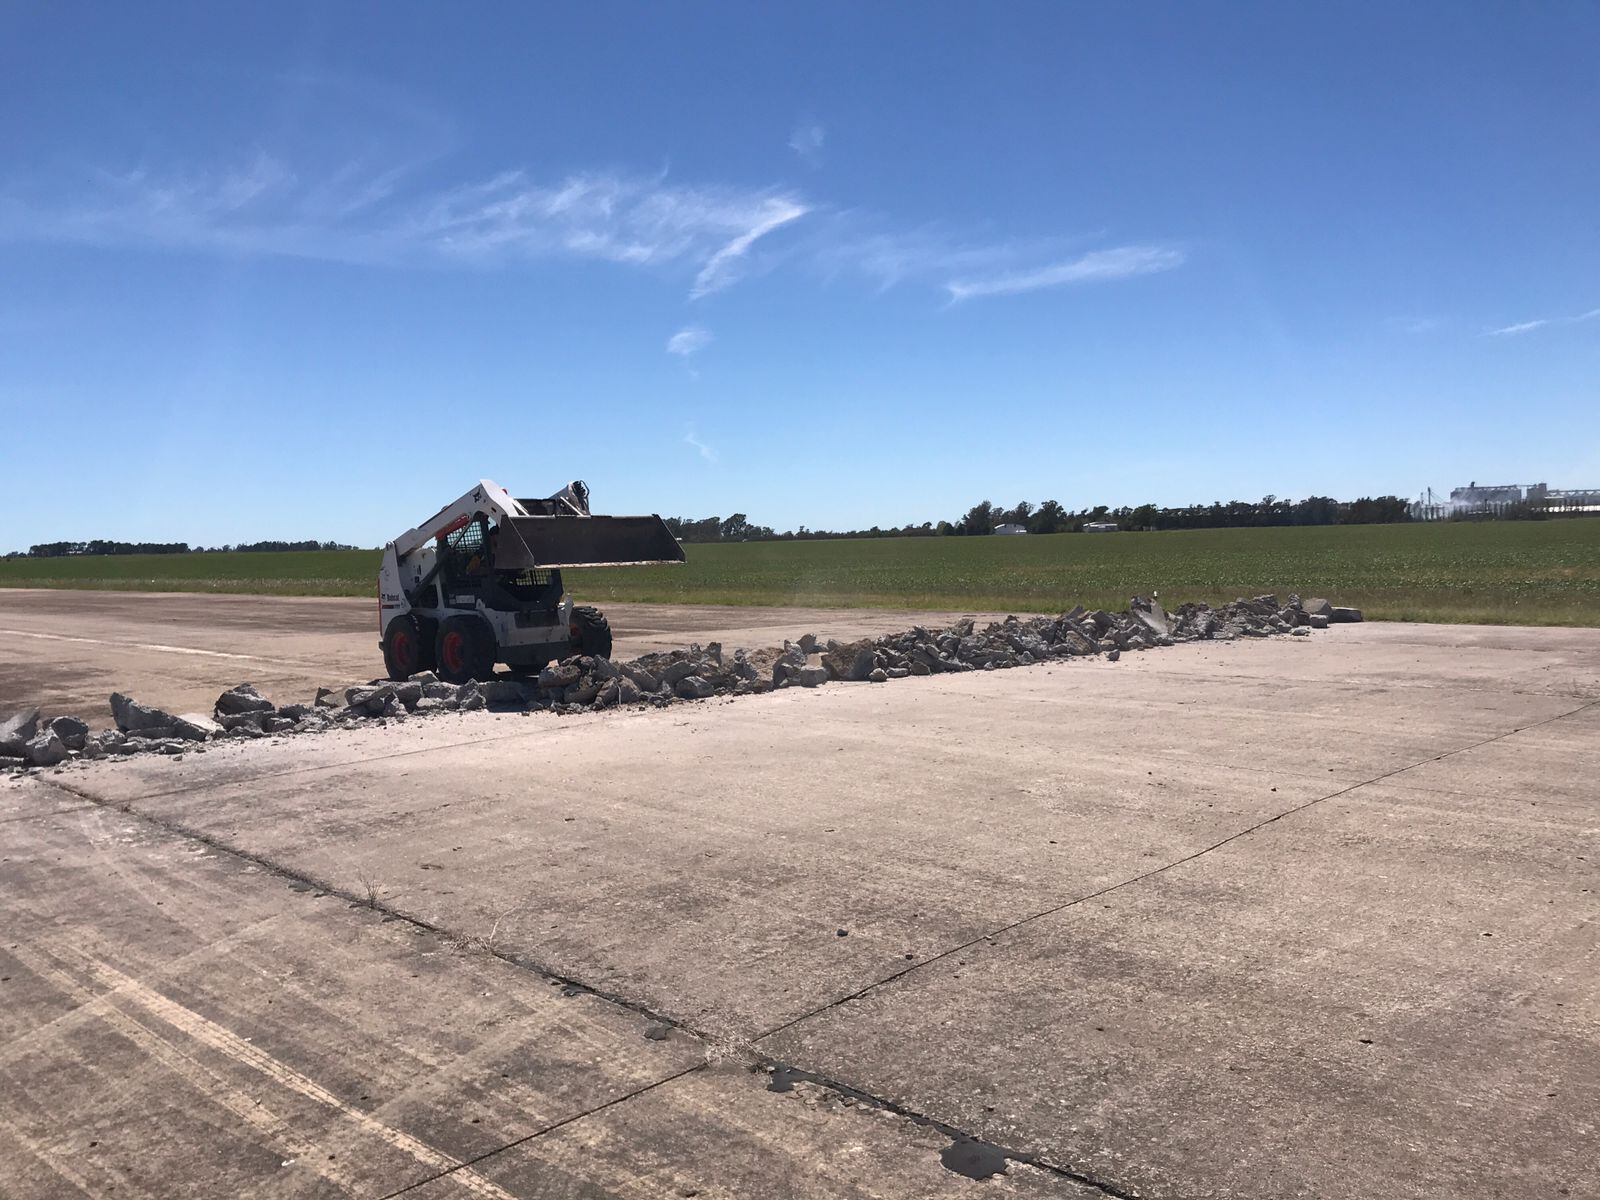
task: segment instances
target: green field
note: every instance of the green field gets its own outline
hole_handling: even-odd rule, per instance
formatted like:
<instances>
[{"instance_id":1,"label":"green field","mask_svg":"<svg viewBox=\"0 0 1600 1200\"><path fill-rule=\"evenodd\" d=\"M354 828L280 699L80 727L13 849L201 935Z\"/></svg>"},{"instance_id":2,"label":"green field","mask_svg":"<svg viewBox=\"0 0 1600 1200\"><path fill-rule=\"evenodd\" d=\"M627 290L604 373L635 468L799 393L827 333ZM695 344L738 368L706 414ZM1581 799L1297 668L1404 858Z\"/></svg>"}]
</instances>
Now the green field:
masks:
<instances>
[{"instance_id":1,"label":"green field","mask_svg":"<svg viewBox=\"0 0 1600 1200\"><path fill-rule=\"evenodd\" d=\"M687 567L568 571L568 589L584 600L1030 611L1057 611L1075 604L1123 607L1131 595L1156 591L1169 600L1225 601L1241 595L1296 591L1362 607L1374 619L1532 624L1600 625L1600 518L1544 521L1219 530L1131 534L792 542L689 546ZM0 586L243 592L310 595L372 595L375 587L376 551L146 556L0 561Z\"/></svg>"}]
</instances>

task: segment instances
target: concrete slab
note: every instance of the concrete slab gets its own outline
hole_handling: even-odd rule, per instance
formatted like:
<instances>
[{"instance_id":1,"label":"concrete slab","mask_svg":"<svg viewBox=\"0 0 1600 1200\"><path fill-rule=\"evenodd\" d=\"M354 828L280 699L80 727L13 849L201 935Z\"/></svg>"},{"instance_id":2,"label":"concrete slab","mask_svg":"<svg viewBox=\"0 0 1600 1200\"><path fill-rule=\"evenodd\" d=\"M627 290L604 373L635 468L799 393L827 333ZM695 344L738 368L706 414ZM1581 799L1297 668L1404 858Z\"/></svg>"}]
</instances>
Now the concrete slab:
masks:
<instances>
[{"instance_id":1,"label":"concrete slab","mask_svg":"<svg viewBox=\"0 0 1600 1200\"><path fill-rule=\"evenodd\" d=\"M764 1041L761 1048L813 1072L846 1072L868 1090L1147 1196L1600 1195L1595 1153L1600 1095L1600 841L1592 806L1530 824L1501 818L1497 804L1456 805L1402 788L1374 784L1323 802L1205 856L974 946Z\"/></svg>"},{"instance_id":2,"label":"concrete slab","mask_svg":"<svg viewBox=\"0 0 1600 1200\"><path fill-rule=\"evenodd\" d=\"M98 842L88 870L139 897L201 872L224 845L430 923L458 944L488 937L525 967L547 965L631 1005L679 1017L730 1063L756 1047L915 1112L1102 1181L1116 1195L1596 1195L1597 1008L1594 697L1547 674L1515 675L1539 650L1489 646L1453 627L1413 627L1399 644L1345 627L1316 637L1126 655L1120 664L1078 663L574 718L468 716L48 774L83 800L131 807L203 851L122 879L123 844ZM731 1068L671 1078L471 1163L483 1184L520 1194L751 1194L754 1179L842 1192L838 1147L861 1143L875 1159L850 1178L859 1193L921 1195L933 1137L890 1123L891 1140L769 1121L785 1102ZM288 944L278 907L239 913L266 941L227 925L194 953L150 917L108 946L71 935L121 972L229 1030L277 1029L264 1001L229 1009L247 979L275 981L265 947ZM140 1107L142 1093L79 1066L66 1036L60 1104L96 1128ZM306 971L308 995L370 1037L342 1000L401 972L327 950ZM7 835L105 816L30 782L0 785ZM72 1158L31 1149L46 1133L38 1116L26 1135L0 1124L7 1181ZM1581 683L1600 663L1600 631L1551 631L1562 670ZM341 1042L344 1071L404 1081L407 1073L353 1035ZM405 1132L422 1140L470 1135L414 1097ZM540 1048L566 1066L613 1059L565 1031ZM185 1147L205 1143L205 1097L181 1105ZM69 919L38 917L36 941L70 930L75 883L55 893ZM433 988L468 1013L476 1004L449 968ZM75 854L52 844L32 869L49 881ZM193 913L234 903L229 891L196 884ZM462 1173L410 1168L394 1174L433 1190ZM1457 660L1505 651L1502 683ZM254 973L213 985L239 943ZM402 1022L401 1060L414 1063L429 1042ZM284 1033L273 1054L317 1080ZM1018 1188L1030 1176L1017 1166L1007 1178L957 1187ZM375 917L311 892L331 915ZM146 927L164 953L143 957Z\"/></svg>"},{"instance_id":3,"label":"concrete slab","mask_svg":"<svg viewBox=\"0 0 1600 1200\"><path fill-rule=\"evenodd\" d=\"M8 825L0 872L7 921L0 950L0 1092L7 1097L0 1125L8 1195L382 1195L702 1063L703 1050L687 1039L647 1040L645 1019L590 996L570 996L526 971L310 889L291 890L286 881L98 806ZM496 1195L469 1171L454 1184L461 1193ZM15 1192L10 1168L25 1166L31 1186Z\"/></svg>"},{"instance_id":4,"label":"concrete slab","mask_svg":"<svg viewBox=\"0 0 1600 1200\"><path fill-rule=\"evenodd\" d=\"M479 1174L516 1195L565 1200L602 1200L609 1197L848 1197L870 1200L885 1197L1052 1197L1061 1200L1103 1200L1104 1192L1026 1164L1011 1162L1004 1173L979 1182L951 1173L941 1165L940 1154L953 1144L950 1137L803 1082L782 1095L766 1090L765 1078L731 1067L686 1074L625 1104L583 1118L554 1133L473 1164ZM407 1193L408 1200L446 1200L451 1194L442 1180Z\"/></svg>"},{"instance_id":5,"label":"concrete slab","mask_svg":"<svg viewBox=\"0 0 1600 1200\"><path fill-rule=\"evenodd\" d=\"M75 786L360 894L371 883L388 905L427 921L473 932L498 919L506 946L552 970L577 977L722 1036L751 1038L954 943L1152 868L1338 786L1283 770L1155 760L1137 751L1148 732L1111 714L1094 715L1086 697L1101 685L1086 669L1068 668L780 693L747 701L566 720L540 716L475 722L484 729L525 728L529 732L491 742L454 744L398 758L377 757L241 786L205 787L214 759L125 770L113 765L73 774ZM169 785L163 794L141 794L138 778ZM372 748L396 746L394 734L373 735Z\"/></svg>"},{"instance_id":6,"label":"concrete slab","mask_svg":"<svg viewBox=\"0 0 1600 1200\"><path fill-rule=\"evenodd\" d=\"M96 807L93 802L76 796L43 787L37 778L15 776L0 782L0 825L15 821L36 820L59 813Z\"/></svg>"},{"instance_id":7,"label":"concrete slab","mask_svg":"<svg viewBox=\"0 0 1600 1200\"><path fill-rule=\"evenodd\" d=\"M1427 694L1438 690L1536 693L1566 697L1600 698L1600 630L1589 628L1548 628L1370 622L1336 627L1334 637L1296 639L1293 658L1251 655L1245 642L1213 643L1202 656L1178 660L1159 655L1138 657L1136 669L1172 675L1200 675L1279 682L1354 684L1369 690L1380 687L1399 690L1413 697L1419 706L1428 704Z\"/></svg>"},{"instance_id":8,"label":"concrete slab","mask_svg":"<svg viewBox=\"0 0 1600 1200\"><path fill-rule=\"evenodd\" d=\"M1588 707L1560 719L1523 728L1505 737L1444 758L1431 758L1391 777L1391 782L1409 787L1448 791L1469 798L1487 797L1496 801L1511 800L1510 805L1494 804L1495 810L1510 824L1538 823L1554 804L1563 813L1574 809L1593 814L1600 783L1596 778L1596 747L1600 747L1600 700Z\"/></svg>"},{"instance_id":9,"label":"concrete slab","mask_svg":"<svg viewBox=\"0 0 1600 1200\"><path fill-rule=\"evenodd\" d=\"M508 951L721 1037L751 1039L881 980L934 953L1179 859L1300 804L1573 707L1566 697L1450 690L1448 707L1417 710L1393 689L1329 683L1275 685L1266 704L1259 683L1191 675L1175 688L1157 675L1091 662L779 693L746 700L573 718L468 715L299 743L291 766L270 745L223 746L200 758L101 765L70 773L74 787L269 860L356 896L372 889L388 906L429 923L477 934L495 925ZM1293 661L1298 641L1241 646L1242 656ZM1132 658L1198 658L1211 648L1191 644Z\"/></svg>"},{"instance_id":10,"label":"concrete slab","mask_svg":"<svg viewBox=\"0 0 1600 1200\"><path fill-rule=\"evenodd\" d=\"M109 722L108 696L118 690L171 712L209 711L220 691L248 679L280 703L309 702L317 686L363 681L383 674L373 598L258 596L223 594L119 592L0 588L0 715L29 704L42 705L48 714L73 713L101 727ZM963 613L858 609L764 608L695 605L607 605L606 609L621 657L719 640L730 649L770 647L812 631L846 639L900 630L915 624L947 625Z\"/></svg>"},{"instance_id":11,"label":"concrete slab","mask_svg":"<svg viewBox=\"0 0 1600 1200\"><path fill-rule=\"evenodd\" d=\"M16 796L37 806L0 855L0 889L9 919L0 948L0 1160L7 1198L82 1196L509 1197L781 1194L825 1198L881 1196L911 1184L922 1197L965 1196L975 1184L940 1165L951 1137L804 1082L782 1095L765 1089L768 1077L717 1047L583 992L573 992L468 945L346 902L103 807L52 813L48 785L33 780ZM1047 1171L1014 1162L987 1189L993 1195L1074 1197L1100 1194Z\"/></svg>"}]
</instances>

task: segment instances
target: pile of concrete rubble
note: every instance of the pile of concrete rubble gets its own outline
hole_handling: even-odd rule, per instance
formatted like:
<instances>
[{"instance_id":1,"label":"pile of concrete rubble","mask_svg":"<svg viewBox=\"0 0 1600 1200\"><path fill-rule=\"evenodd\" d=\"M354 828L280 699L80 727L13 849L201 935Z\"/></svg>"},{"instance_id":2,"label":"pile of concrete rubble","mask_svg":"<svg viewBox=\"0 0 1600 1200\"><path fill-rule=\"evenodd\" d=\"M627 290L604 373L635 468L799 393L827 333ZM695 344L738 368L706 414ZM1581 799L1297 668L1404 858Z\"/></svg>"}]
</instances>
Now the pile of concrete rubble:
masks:
<instances>
[{"instance_id":1,"label":"pile of concrete rubble","mask_svg":"<svg viewBox=\"0 0 1600 1200\"><path fill-rule=\"evenodd\" d=\"M1122 653L1193 641L1309 634L1332 623L1361 621L1361 611L1291 595L1285 603L1266 595L1216 608L1187 603L1169 612L1154 598L1135 598L1123 613L1075 609L1059 616L1013 617L980 628L969 618L937 632L922 628L844 643L806 635L776 651L724 653L720 644L646 655L625 663L579 655L548 664L534 677L450 684L427 672L402 682L379 680L320 690L310 702L277 706L246 682L219 695L212 714L171 714L141 704L119 693L110 697L115 729L92 733L86 721L65 715L41 725L37 708L0 723L0 770L18 771L57 767L67 762L148 753L178 756L218 739L248 739L308 733L443 712L500 711L573 713L640 704L662 706L684 701L757 694L785 687L815 687L833 681L880 683L910 676L1008 668L1067 658L1099 656L1115 662Z\"/></svg>"}]
</instances>

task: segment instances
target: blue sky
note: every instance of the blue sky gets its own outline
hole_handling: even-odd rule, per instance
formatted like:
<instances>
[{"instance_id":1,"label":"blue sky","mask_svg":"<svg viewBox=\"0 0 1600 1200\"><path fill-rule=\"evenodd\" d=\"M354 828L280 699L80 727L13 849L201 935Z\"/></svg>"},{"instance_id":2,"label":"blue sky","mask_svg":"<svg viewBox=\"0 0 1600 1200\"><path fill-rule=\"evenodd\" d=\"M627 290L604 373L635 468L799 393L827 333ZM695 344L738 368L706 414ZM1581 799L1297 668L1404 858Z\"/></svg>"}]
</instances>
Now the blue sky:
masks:
<instances>
[{"instance_id":1,"label":"blue sky","mask_svg":"<svg viewBox=\"0 0 1600 1200\"><path fill-rule=\"evenodd\" d=\"M750 515L778 527L862 526L954 517L976 500L1136 503L1445 489L1472 479L1600 486L1600 9L1590 5L585 4L561 5L6 5L0 18L0 548L79 536L222 542L307 535L378 544L486 475L527 494L586 477L601 511Z\"/></svg>"}]
</instances>

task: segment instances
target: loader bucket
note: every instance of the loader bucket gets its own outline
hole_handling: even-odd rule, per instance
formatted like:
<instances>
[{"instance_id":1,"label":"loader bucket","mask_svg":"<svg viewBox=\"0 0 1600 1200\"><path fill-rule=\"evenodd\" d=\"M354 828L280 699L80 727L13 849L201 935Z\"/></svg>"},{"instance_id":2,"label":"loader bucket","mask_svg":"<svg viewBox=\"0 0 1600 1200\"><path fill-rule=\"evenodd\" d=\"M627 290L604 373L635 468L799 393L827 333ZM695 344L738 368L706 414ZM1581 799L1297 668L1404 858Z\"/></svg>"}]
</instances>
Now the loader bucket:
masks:
<instances>
[{"instance_id":1,"label":"loader bucket","mask_svg":"<svg viewBox=\"0 0 1600 1200\"><path fill-rule=\"evenodd\" d=\"M495 556L495 567L507 570L665 564L685 562L684 550L658 515L644 516L536 516L503 518L500 524L501 534Z\"/></svg>"}]
</instances>

